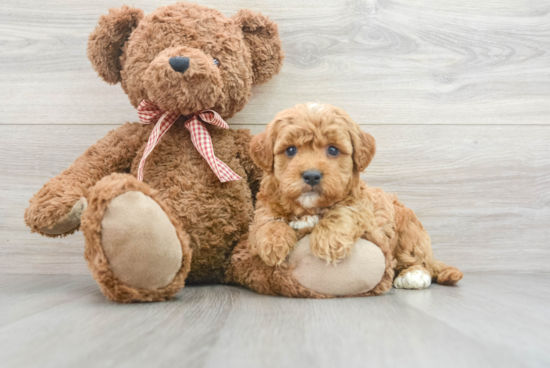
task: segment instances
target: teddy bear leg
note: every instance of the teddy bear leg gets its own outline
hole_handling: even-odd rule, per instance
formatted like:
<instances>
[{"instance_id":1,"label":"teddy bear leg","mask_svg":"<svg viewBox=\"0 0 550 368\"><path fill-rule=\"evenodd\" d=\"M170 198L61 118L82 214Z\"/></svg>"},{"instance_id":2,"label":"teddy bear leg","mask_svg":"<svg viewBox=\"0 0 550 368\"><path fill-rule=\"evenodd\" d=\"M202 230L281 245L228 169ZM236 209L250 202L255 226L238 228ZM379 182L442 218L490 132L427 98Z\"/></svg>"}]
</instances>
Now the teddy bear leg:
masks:
<instances>
[{"instance_id":1,"label":"teddy bear leg","mask_svg":"<svg viewBox=\"0 0 550 368\"><path fill-rule=\"evenodd\" d=\"M298 242L289 257L289 262L293 267L293 276L301 285L319 293L335 296L345 296L376 295L391 288L387 281L388 277L387 273L388 265L386 261L386 256L380 248L373 243L364 239L359 239L354 245L350 254L337 264L328 264L323 260L315 256L310 249L310 236L308 235ZM386 281L381 291L382 281Z\"/></svg>"},{"instance_id":2,"label":"teddy bear leg","mask_svg":"<svg viewBox=\"0 0 550 368\"><path fill-rule=\"evenodd\" d=\"M328 298L329 296L317 293L302 286L298 282L292 275L292 267L286 262L276 266L269 266L257 255L252 253L248 239L248 235L245 235L234 249L230 265L227 271L227 282L239 284L257 292L261 294L291 297L314 298Z\"/></svg>"},{"instance_id":3,"label":"teddy bear leg","mask_svg":"<svg viewBox=\"0 0 550 368\"><path fill-rule=\"evenodd\" d=\"M278 295L297 298L328 298L354 296L367 296L378 295L389 290L393 279L395 262L389 249L383 249L364 239L359 239L349 256L336 265L327 265L325 261L313 255L310 248L309 241L310 236L308 234L297 243L285 262L277 266L268 266L256 255L252 254L246 238L235 248L228 274L229 281L241 284L259 293L271 295Z\"/></svg>"},{"instance_id":4,"label":"teddy bear leg","mask_svg":"<svg viewBox=\"0 0 550 368\"><path fill-rule=\"evenodd\" d=\"M158 197L156 192L147 185L136 180L133 176L125 174L113 174L102 179L91 189L88 199L88 207L84 212L82 218L82 228L86 241L85 257L94 278L98 283L105 296L112 300L119 302L146 301L161 301L169 299L184 286L185 279L190 269L191 253L188 236L170 210Z\"/></svg>"}]
</instances>

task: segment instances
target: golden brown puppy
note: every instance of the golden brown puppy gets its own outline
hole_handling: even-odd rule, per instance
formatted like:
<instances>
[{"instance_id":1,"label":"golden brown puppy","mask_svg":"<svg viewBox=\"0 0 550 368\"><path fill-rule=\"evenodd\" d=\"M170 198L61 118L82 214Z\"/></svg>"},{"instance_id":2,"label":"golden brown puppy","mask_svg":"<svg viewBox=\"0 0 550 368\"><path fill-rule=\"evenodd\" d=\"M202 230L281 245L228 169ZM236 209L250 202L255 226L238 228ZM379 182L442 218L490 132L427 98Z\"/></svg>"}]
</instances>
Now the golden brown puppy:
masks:
<instances>
[{"instance_id":1,"label":"golden brown puppy","mask_svg":"<svg viewBox=\"0 0 550 368\"><path fill-rule=\"evenodd\" d=\"M460 280L463 275L459 270L433 259L430 238L413 212L398 202L396 197L376 188L368 188L359 175L369 164L375 155L375 140L371 135L361 130L345 111L334 106L310 103L282 111L269 123L265 132L256 136L251 143L251 155L254 160L266 173L261 184L255 217L250 234L250 247L267 265L281 264L297 242L296 229L311 228L310 246L313 254L329 262L338 262L348 255L359 238L367 239L382 248L389 247L397 260L395 288L421 289L428 287L433 280L440 284L451 285Z\"/></svg>"}]
</instances>

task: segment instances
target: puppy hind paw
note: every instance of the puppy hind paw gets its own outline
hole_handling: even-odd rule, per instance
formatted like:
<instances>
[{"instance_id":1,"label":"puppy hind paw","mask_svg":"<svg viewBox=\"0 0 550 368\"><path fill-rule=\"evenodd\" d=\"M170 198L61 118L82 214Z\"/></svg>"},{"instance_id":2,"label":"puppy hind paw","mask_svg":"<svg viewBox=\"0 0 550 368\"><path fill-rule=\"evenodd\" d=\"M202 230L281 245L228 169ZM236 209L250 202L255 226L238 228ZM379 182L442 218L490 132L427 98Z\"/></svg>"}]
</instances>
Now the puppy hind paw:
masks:
<instances>
[{"instance_id":1,"label":"puppy hind paw","mask_svg":"<svg viewBox=\"0 0 550 368\"><path fill-rule=\"evenodd\" d=\"M425 289L429 287L431 283L431 277L426 271L420 270L415 270L400 274L394 281L393 286L398 289Z\"/></svg>"}]
</instances>

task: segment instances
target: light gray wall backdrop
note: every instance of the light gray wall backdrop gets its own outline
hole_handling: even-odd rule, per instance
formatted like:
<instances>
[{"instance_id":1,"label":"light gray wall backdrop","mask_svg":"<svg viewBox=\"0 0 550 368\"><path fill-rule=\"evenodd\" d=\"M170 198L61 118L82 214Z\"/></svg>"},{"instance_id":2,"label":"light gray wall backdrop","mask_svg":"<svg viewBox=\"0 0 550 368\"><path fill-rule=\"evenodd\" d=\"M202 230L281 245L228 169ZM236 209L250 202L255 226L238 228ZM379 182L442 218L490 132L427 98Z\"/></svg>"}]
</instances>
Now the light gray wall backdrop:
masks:
<instances>
[{"instance_id":1,"label":"light gray wall backdrop","mask_svg":"<svg viewBox=\"0 0 550 368\"><path fill-rule=\"evenodd\" d=\"M232 15L242 7L261 11L278 22L287 58L281 74L266 85L255 88L249 105L228 122L234 127L245 127L258 134L277 112L300 102L320 101L340 106L377 139L378 153L363 177L370 184L398 194L403 203L415 210L432 237L435 256L466 271L518 271L550 272L550 243L550 2L543 0L375 0L205 0L200 2ZM120 86L109 86L98 78L86 57L87 36L108 8L122 6L123 0L50 0L2 0L0 7L0 273L88 273L83 257L84 238L79 234L59 239L48 239L29 232L22 219L29 198L50 178L64 169L91 144L122 123L138 119ZM128 3L149 12L172 1L135 0Z\"/></svg>"}]
</instances>

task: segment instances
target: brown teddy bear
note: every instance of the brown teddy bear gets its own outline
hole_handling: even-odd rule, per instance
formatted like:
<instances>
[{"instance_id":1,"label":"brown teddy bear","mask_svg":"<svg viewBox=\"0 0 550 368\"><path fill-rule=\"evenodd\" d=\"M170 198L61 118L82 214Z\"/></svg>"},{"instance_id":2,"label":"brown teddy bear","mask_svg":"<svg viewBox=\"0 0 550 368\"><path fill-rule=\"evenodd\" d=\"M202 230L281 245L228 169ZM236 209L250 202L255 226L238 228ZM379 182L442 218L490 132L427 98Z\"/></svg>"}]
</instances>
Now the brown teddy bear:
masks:
<instances>
[{"instance_id":1,"label":"brown teddy bear","mask_svg":"<svg viewBox=\"0 0 550 368\"><path fill-rule=\"evenodd\" d=\"M89 38L88 55L94 68L105 81L112 84L120 83L145 124L128 123L111 132L92 146L67 169L49 181L31 200L24 219L32 231L51 237L64 236L82 228L86 240L85 257L95 279L106 296L118 302L167 300L183 287L185 280L194 283L225 283L233 249L247 232L253 216L253 199L259 187L261 173L249 155L250 132L246 130L230 130L224 121L242 109L250 98L252 86L266 82L281 70L283 56L277 25L264 15L244 9L230 18L213 9L195 4L183 2L159 8L147 16L139 9L127 6L108 11Z\"/></svg>"}]
</instances>

